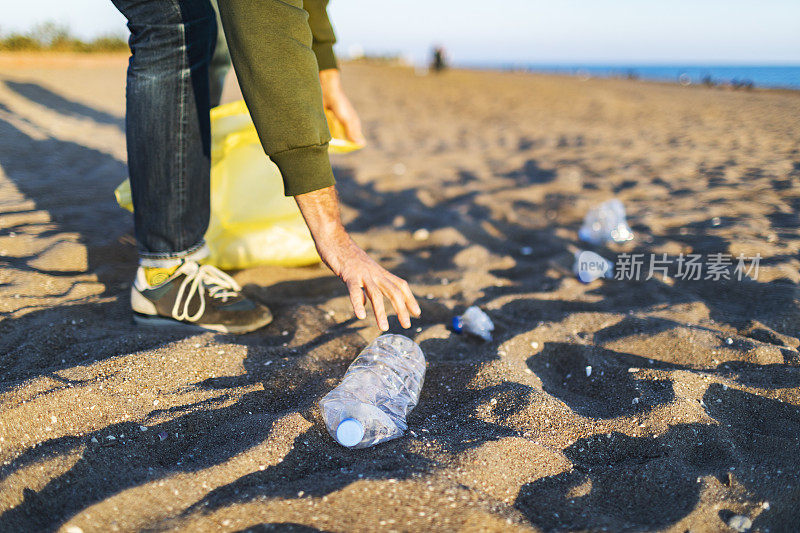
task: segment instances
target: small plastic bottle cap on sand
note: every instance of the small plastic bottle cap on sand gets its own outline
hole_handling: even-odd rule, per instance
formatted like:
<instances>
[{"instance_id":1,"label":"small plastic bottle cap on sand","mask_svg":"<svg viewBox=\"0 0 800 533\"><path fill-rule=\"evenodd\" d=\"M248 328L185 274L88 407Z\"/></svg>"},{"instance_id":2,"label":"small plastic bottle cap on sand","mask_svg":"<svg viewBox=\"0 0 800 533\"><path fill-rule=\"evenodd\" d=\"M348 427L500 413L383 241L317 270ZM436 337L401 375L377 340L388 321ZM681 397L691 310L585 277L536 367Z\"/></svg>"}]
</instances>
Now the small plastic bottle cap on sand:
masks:
<instances>
[{"instance_id":1,"label":"small plastic bottle cap on sand","mask_svg":"<svg viewBox=\"0 0 800 533\"><path fill-rule=\"evenodd\" d=\"M342 445L348 447L352 447L358 444L363 439L364 433L364 429L362 425L359 421L352 418L347 418L340 423L337 428L336 435L337 441Z\"/></svg>"}]
</instances>

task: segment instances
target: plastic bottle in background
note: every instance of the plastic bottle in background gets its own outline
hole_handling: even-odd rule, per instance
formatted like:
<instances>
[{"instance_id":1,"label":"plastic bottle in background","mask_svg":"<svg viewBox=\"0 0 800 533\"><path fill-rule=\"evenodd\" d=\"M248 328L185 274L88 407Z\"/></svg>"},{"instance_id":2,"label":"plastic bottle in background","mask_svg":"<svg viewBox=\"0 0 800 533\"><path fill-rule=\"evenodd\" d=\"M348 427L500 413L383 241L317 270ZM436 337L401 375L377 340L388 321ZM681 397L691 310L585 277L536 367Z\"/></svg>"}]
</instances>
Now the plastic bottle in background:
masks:
<instances>
[{"instance_id":1,"label":"plastic bottle in background","mask_svg":"<svg viewBox=\"0 0 800 533\"><path fill-rule=\"evenodd\" d=\"M581 251L575 253L575 262L573 266L573 270L578 279L584 283L589 283L602 277L613 279L614 275L614 265L608 260L596 253L589 251Z\"/></svg>"},{"instance_id":2,"label":"plastic bottle in background","mask_svg":"<svg viewBox=\"0 0 800 533\"><path fill-rule=\"evenodd\" d=\"M590 210L585 217L583 225L579 231L579 239L595 244L601 244L612 241L618 243L629 241L633 239L634 235L626 220L625 208L619 200L612 199Z\"/></svg>"},{"instance_id":3,"label":"plastic bottle in background","mask_svg":"<svg viewBox=\"0 0 800 533\"><path fill-rule=\"evenodd\" d=\"M379 337L367 346L350 365L340 384L319 401L325 423L331 436L343 446L354 448L365 448L401 436L407 428L406 416L417 404L424 379L426 363L422 350L413 340L401 335L387 334Z\"/></svg>"},{"instance_id":4,"label":"plastic bottle in background","mask_svg":"<svg viewBox=\"0 0 800 533\"><path fill-rule=\"evenodd\" d=\"M460 333L463 331L479 337L488 342L492 340L492 335L491 333L494 329L494 324L486 313L476 306L472 306L467 309L463 315L453 317L452 326L455 332Z\"/></svg>"}]
</instances>

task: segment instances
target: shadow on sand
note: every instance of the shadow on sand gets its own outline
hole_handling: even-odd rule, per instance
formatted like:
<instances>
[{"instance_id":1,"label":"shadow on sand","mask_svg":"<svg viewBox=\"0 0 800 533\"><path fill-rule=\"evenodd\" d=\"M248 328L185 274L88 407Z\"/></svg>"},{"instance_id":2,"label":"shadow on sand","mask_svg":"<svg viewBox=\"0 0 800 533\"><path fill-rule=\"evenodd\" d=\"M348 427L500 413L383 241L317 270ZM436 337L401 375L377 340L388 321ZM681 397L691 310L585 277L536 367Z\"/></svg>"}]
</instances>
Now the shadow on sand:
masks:
<instances>
[{"instance_id":1,"label":"shadow on sand","mask_svg":"<svg viewBox=\"0 0 800 533\"><path fill-rule=\"evenodd\" d=\"M216 394L208 400L169 411L172 418L139 431L137 422L114 424L84 435L55 438L29 448L0 469L2 480L43 460L83 449L75 465L37 490L25 489L23 502L0 516L0 530L54 530L77 513L120 492L182 472L198 472L220 464L269 439L276 421L293 412L313 423L278 464L245 475L211 491L175 518L199 514L257 498L296 498L299 491L311 496L327 495L359 479L402 479L448 466L416 450L415 441L432 442L449 459L486 442L527 433L509 421L546 397L553 397L584 417L600 420L646 413L675 399L670 380L638 380L626 372L629 366L667 371L692 369L687 366L660 362L587 344L549 343L526 364L542 382L542 389L507 380L476 386L475 379L484 367L498 359L497 348L505 341L532 330L540 320L558 321L576 312L626 313L699 300L708 306L715 321L741 326L755 319L780 333L799 330L783 319L797 292L789 281L741 283L721 292L716 286L668 286L655 279L638 283L606 283L590 290L597 302L537 300L529 294L556 291L565 276L547 273L553 261L569 261L571 243L548 230L492 219L500 237L487 231L482 224L492 213L475 201L479 191L450 197L431 210L412 188L386 194L355 179L349 168L336 168L342 201L359 213L349 226L354 231L391 227L398 214L404 217L402 228L453 228L494 254L515 256L515 267L492 274L509 282L503 287L486 287L478 305L503 296L520 296L496 311L497 339L480 347L459 336L422 342L430 364L420 404L408 421L425 436L403 438L356 453L334 445L323 427L315 401L343 374L353 355L366 343L352 321L334 325L308 342L291 346L298 333L295 308L313 298L308 287L328 284L332 278L278 284L270 288L283 296L274 311L286 319L260 332L234 339L220 335L219 340L247 346L243 375L208 379L193 385ZM797 466L800 411L793 405L712 384L703 398L715 425L677 424L656 438L610 433L583 438L563 450L574 469L524 484L514 505L533 524L547 530L599 528L640 530L670 526L694 510L700 496L699 476L711 475L742 486L752 497L770 501L780 518L798 513ZM77 232L89 252L89 266L116 301L100 304L78 304L58 312L59 324L45 308L2 326L3 390L19 385L20 381L98 359L135 351L178 340L183 334L142 333L129 324L122 282L132 277L135 252L115 239L129 230L130 219L114 205L112 191L125 171L122 162L73 143L28 138L10 123L0 121L0 137L11 146L26 146L23 153L0 152L5 173L38 208L52 214L57 232ZM420 284L440 270L459 270L452 258L461 247L419 246L404 251L395 272ZM6 82L13 91L66 114L86 116L104 124L120 121L31 84ZM500 188L545 183L555 178L530 160ZM448 321L450 309L426 299L422 328ZM772 369L784 376L770 387L797 387L800 378L795 367ZM247 531L317 531L306 526L286 523L257 525ZM765 366L743 364L739 370L742 384L756 383ZM105 352L69 348L107 339L112 334L120 339ZM559 204L516 201L514 208L541 214ZM333 341L345 348L338 354L315 360L315 350ZM612 383L568 373L589 364ZM2 259L7 269L32 270L27 258ZM257 384L263 389L245 394L228 406L234 388ZM770 480L748 474L755 469L777 472ZM599 335L622 335L629 322ZM36 336L24 332L52 323L50 329ZM269 303L269 289L249 287ZM516 253L522 245L531 245L533 253L525 257ZM653 325L658 332L676 325L664 320ZM755 522L761 528L772 527L771 517ZM127 436L104 446L108 434ZM767 329L762 338L776 340L775 332ZM152 411L145 420L163 416L163 411ZM74 173L63 173L64 164L75 166ZM774 301L752 304L766 294ZM712 242L710 247L726 247L728 242ZM71 328L72 320L80 320L81 328ZM490 417L481 414L490 405Z\"/></svg>"}]
</instances>

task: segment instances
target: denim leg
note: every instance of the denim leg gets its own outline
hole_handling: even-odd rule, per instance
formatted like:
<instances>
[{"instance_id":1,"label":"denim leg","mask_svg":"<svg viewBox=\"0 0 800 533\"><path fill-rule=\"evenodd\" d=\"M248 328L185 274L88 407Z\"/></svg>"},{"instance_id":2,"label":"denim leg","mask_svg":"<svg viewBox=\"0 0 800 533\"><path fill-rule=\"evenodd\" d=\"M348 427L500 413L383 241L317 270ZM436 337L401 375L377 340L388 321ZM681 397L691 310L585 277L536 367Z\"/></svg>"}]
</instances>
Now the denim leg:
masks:
<instances>
[{"instance_id":1,"label":"denim leg","mask_svg":"<svg viewBox=\"0 0 800 533\"><path fill-rule=\"evenodd\" d=\"M216 38L216 17L208 0L111 0L129 22L131 56L128 68L126 122L128 161L134 209L135 230L141 258L150 262L185 257L204 248L203 237L207 229L210 211L210 130L209 107L209 64Z\"/></svg>"}]
</instances>

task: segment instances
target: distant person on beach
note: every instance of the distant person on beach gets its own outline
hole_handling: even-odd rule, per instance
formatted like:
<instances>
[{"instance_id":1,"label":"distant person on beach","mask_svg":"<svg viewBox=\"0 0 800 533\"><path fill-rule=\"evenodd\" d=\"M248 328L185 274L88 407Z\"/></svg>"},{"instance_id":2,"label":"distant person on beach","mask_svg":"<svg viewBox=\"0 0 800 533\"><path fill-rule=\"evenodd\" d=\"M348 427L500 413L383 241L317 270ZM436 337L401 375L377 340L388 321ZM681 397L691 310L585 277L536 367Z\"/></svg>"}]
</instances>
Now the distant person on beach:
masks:
<instances>
[{"instance_id":1,"label":"distant person on beach","mask_svg":"<svg viewBox=\"0 0 800 533\"><path fill-rule=\"evenodd\" d=\"M131 302L136 322L157 325L189 324L220 332L241 333L252 331L272 322L270 309L245 297L236 281L213 266L199 263L208 253L204 240L210 214L210 95L209 68L217 39L216 13L209 0L111 0L129 22L131 51L127 79L126 131L129 169L140 263L131 292ZM407 283L381 267L354 243L343 227L328 153L329 133L323 108L330 109L344 125L347 136L356 143L364 143L358 116L343 91L332 46L336 40L326 12L327 0L219 0L219 15L226 34L226 43L245 99L264 149L283 174L285 195L294 196L324 263L345 283L357 318L366 319L365 303L369 298L380 329L389 329L383 299L388 297L403 327L410 328L410 315L419 316L420 309Z\"/></svg>"},{"instance_id":2,"label":"distant person on beach","mask_svg":"<svg viewBox=\"0 0 800 533\"><path fill-rule=\"evenodd\" d=\"M438 73L443 71L448 68L446 53L445 48L441 46L437 46L433 48L432 53L431 65L430 66L431 70Z\"/></svg>"}]
</instances>

